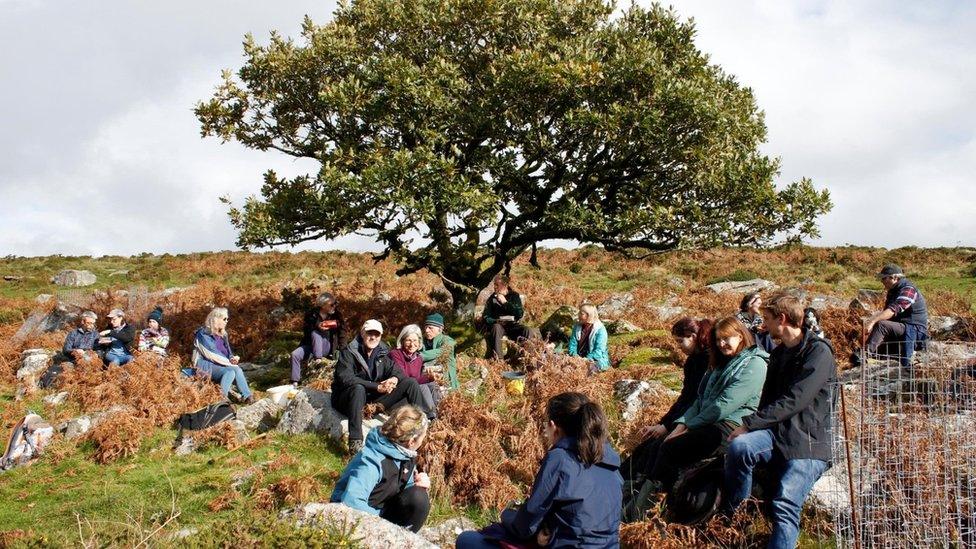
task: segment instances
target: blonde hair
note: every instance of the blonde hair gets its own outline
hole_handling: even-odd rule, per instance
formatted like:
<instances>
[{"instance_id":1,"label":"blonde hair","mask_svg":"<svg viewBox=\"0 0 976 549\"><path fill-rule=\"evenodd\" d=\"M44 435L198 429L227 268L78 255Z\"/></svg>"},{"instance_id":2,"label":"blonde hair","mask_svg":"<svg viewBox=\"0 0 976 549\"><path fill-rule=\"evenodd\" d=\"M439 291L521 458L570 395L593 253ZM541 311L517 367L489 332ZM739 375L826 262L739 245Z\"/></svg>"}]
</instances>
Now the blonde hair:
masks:
<instances>
[{"instance_id":1,"label":"blonde hair","mask_svg":"<svg viewBox=\"0 0 976 549\"><path fill-rule=\"evenodd\" d=\"M402 343L404 339L411 335L416 335L419 343L423 343L423 337L421 328L416 324L411 324L404 327L401 331L397 339L397 348L402 348Z\"/></svg>"},{"instance_id":2,"label":"blonde hair","mask_svg":"<svg viewBox=\"0 0 976 549\"><path fill-rule=\"evenodd\" d=\"M395 409L387 420L380 428L380 433L390 441L405 447L409 442L426 433L430 422L422 411L413 405L405 405Z\"/></svg>"},{"instance_id":3,"label":"blonde hair","mask_svg":"<svg viewBox=\"0 0 976 549\"><path fill-rule=\"evenodd\" d=\"M214 307L207 316L204 323L205 328L212 334L222 336L226 336L226 328L218 332L215 328L214 325L215 320L220 319L225 319L229 317L228 309L223 307Z\"/></svg>"},{"instance_id":4,"label":"blonde hair","mask_svg":"<svg viewBox=\"0 0 976 549\"><path fill-rule=\"evenodd\" d=\"M585 313L588 315L588 319L590 323L595 323L600 321L599 317L599 313L597 307L591 304L584 304L580 306L580 311Z\"/></svg>"}]
</instances>

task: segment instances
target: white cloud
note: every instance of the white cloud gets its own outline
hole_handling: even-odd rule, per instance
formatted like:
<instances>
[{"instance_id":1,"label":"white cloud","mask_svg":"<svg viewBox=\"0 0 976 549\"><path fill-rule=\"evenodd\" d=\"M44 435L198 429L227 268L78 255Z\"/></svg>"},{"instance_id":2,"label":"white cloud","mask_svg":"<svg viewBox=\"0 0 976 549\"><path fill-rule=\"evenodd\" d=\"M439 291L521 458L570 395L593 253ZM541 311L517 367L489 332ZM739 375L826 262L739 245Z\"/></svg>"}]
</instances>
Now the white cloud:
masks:
<instances>
[{"instance_id":1,"label":"white cloud","mask_svg":"<svg viewBox=\"0 0 976 549\"><path fill-rule=\"evenodd\" d=\"M674 5L681 17L694 17L698 31L697 44L743 84L752 87L765 114L770 136L764 151L781 158L783 183L807 176L831 192L836 208L822 219L820 244L905 245L973 245L976 228L974 201L964 190L973 182L973 151L976 140L976 64L976 4L945 2L932 3L715 1L683 0Z\"/></svg>"},{"instance_id":2,"label":"white cloud","mask_svg":"<svg viewBox=\"0 0 976 549\"><path fill-rule=\"evenodd\" d=\"M4 14L0 19L0 80L6 84L0 96L0 255L93 254L233 249L235 234L217 197L226 194L238 199L258 191L266 168L290 175L307 171L310 164L201 137L191 108L209 95L222 69L240 66L242 36L250 30L262 40L272 28L294 36L305 13L324 23L335 4L316 0L273 3L241 3L236 1L137 3L109 0L81 3L0 0ZM836 209L822 219L822 244L937 245L974 244L976 200L966 190L976 172L976 55L976 4L958 3L792 2L683 0L674 5L680 16L696 18L699 47L756 93L770 129L766 152L783 158L782 183L807 175L832 192ZM330 242L309 243L299 248L378 249L369 239L352 236Z\"/></svg>"}]
</instances>

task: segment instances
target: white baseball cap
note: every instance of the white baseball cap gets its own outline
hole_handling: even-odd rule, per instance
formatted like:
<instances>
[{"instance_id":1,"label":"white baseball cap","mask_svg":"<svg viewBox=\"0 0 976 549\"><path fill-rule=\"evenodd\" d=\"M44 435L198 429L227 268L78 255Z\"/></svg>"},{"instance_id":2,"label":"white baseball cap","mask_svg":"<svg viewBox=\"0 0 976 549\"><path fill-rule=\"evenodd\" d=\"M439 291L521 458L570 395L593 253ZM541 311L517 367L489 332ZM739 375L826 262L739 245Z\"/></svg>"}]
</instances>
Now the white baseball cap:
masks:
<instances>
[{"instance_id":1,"label":"white baseball cap","mask_svg":"<svg viewBox=\"0 0 976 549\"><path fill-rule=\"evenodd\" d=\"M373 331L378 332L381 334L383 333L383 329L381 324L378 320L370 319L365 321L362 327L362 332Z\"/></svg>"}]
</instances>

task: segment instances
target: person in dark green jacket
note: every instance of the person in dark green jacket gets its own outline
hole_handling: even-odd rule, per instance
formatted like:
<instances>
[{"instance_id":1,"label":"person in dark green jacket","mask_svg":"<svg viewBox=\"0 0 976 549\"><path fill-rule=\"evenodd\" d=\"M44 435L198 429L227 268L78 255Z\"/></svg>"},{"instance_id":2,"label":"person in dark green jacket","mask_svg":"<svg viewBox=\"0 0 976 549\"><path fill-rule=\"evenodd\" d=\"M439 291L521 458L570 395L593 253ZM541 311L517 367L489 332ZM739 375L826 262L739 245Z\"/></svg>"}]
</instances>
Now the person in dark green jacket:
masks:
<instances>
[{"instance_id":1,"label":"person in dark green jacket","mask_svg":"<svg viewBox=\"0 0 976 549\"><path fill-rule=\"evenodd\" d=\"M742 424L743 418L756 412L765 380L769 354L755 345L750 331L736 317L727 317L717 322L713 329L709 370L700 385L697 398L683 415L675 420L675 427L662 444L656 461L649 475L649 480L658 482L658 491L670 490L681 468L691 465L703 459L722 453L728 445L727 436Z\"/></svg>"},{"instance_id":2,"label":"person in dark green jacket","mask_svg":"<svg viewBox=\"0 0 976 549\"><path fill-rule=\"evenodd\" d=\"M519 322L525 313L521 297L515 290L510 287L510 276L499 273L494 280L494 291L489 297L485 305L482 315L482 325L487 345L486 358L497 360L503 358L504 353L503 344L503 338L507 337L511 340L517 342L527 339L532 335L531 329Z\"/></svg>"},{"instance_id":3,"label":"person in dark green jacket","mask_svg":"<svg viewBox=\"0 0 976 549\"><path fill-rule=\"evenodd\" d=\"M443 332L445 327L444 317L438 313L433 313L426 317L423 330L424 334L423 345L420 355L423 360L425 370L432 372L446 372L446 379L448 387L452 389L460 388L457 375L455 350L456 344L455 340Z\"/></svg>"}]
</instances>

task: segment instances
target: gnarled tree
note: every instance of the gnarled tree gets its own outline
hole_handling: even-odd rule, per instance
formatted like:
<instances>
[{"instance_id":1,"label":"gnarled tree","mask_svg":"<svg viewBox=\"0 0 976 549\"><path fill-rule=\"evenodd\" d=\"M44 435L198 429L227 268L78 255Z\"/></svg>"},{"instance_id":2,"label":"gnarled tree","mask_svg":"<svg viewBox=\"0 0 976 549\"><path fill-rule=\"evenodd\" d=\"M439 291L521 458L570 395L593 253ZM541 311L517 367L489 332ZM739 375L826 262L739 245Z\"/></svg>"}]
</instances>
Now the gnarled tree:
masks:
<instances>
[{"instance_id":1,"label":"gnarled tree","mask_svg":"<svg viewBox=\"0 0 976 549\"><path fill-rule=\"evenodd\" d=\"M765 245L774 239L817 235L815 217L831 209L829 195L804 179L777 189L778 161L759 152L767 131L753 94L694 47L694 24L659 6L613 14L614 4L598 0L355 0L338 8L332 21L318 26L306 18L299 41L272 34L267 46L245 37L246 62L235 75L227 71L212 98L195 107L204 134L321 163L318 172L289 179L267 171L260 194L229 210L242 247L261 247L357 233L373 236L386 247L380 258L393 256L404 274L426 269L441 276L459 306L522 253L546 239L570 239L632 254L721 245Z\"/></svg>"}]
</instances>

